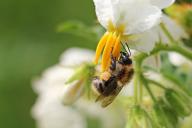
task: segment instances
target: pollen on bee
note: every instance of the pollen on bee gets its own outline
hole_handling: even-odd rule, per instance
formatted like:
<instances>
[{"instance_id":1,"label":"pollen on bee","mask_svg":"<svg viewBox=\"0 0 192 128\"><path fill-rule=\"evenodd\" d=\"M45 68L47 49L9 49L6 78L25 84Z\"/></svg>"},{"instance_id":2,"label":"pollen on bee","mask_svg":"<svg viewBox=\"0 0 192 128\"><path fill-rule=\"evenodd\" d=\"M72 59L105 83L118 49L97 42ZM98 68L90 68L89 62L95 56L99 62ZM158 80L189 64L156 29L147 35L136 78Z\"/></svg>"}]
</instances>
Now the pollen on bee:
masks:
<instances>
[{"instance_id":1,"label":"pollen on bee","mask_svg":"<svg viewBox=\"0 0 192 128\"><path fill-rule=\"evenodd\" d=\"M107 71L103 72L100 76L100 79L106 81L111 77L111 74Z\"/></svg>"},{"instance_id":2,"label":"pollen on bee","mask_svg":"<svg viewBox=\"0 0 192 128\"><path fill-rule=\"evenodd\" d=\"M111 60L110 56L113 55L113 57L114 57L118 58L119 56L121 47L120 42L121 34L117 33L119 32L114 31L112 32L106 32L103 36L99 42L97 47L96 52L94 63L97 64L99 60L101 53L102 53L102 57L101 64L102 70L103 72L107 70L109 68L110 62L110 58ZM103 53L101 52L103 51Z\"/></svg>"}]
</instances>

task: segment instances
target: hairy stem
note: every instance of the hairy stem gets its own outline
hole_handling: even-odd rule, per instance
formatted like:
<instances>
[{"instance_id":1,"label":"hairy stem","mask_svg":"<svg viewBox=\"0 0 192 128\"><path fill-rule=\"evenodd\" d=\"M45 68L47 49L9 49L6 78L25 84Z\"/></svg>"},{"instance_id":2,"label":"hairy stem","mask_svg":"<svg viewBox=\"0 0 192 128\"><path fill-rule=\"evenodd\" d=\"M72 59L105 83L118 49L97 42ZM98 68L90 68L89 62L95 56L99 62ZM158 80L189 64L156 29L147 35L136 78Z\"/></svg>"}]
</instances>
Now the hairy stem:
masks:
<instances>
[{"instance_id":1,"label":"hairy stem","mask_svg":"<svg viewBox=\"0 0 192 128\"><path fill-rule=\"evenodd\" d=\"M156 81L148 79L146 79L149 83L153 84L161 88L166 90L167 88L163 86L163 85Z\"/></svg>"},{"instance_id":2,"label":"hairy stem","mask_svg":"<svg viewBox=\"0 0 192 128\"><path fill-rule=\"evenodd\" d=\"M142 76L142 80L141 78L143 84L145 87L151 98L154 102L158 102L157 101L153 93L152 92L150 86L149 88L149 84L148 81L143 77L145 76Z\"/></svg>"},{"instance_id":3,"label":"hairy stem","mask_svg":"<svg viewBox=\"0 0 192 128\"><path fill-rule=\"evenodd\" d=\"M157 44L155 48L153 49L149 55L150 56L155 54L161 51L174 52L176 52L182 55L190 60L192 60L192 52L189 50L183 47L179 46L175 44L176 45L169 45L161 44Z\"/></svg>"},{"instance_id":4,"label":"hairy stem","mask_svg":"<svg viewBox=\"0 0 192 128\"><path fill-rule=\"evenodd\" d=\"M177 44L173 45L167 45L160 43L158 44L156 44L155 48L148 54L144 53L140 53L134 57L134 68L135 72L134 79L134 89L135 103L140 103L140 102L142 99L142 91L143 89L142 84L143 84L149 93L152 99L155 101L155 98L149 86L148 85L149 82L154 84L164 89L166 89L167 88L163 86L159 83L155 81L147 79L144 78L142 68L142 64L145 59L162 51L172 52L176 52L179 53L184 56L190 60L192 60L192 52L185 48L178 46Z\"/></svg>"}]
</instances>

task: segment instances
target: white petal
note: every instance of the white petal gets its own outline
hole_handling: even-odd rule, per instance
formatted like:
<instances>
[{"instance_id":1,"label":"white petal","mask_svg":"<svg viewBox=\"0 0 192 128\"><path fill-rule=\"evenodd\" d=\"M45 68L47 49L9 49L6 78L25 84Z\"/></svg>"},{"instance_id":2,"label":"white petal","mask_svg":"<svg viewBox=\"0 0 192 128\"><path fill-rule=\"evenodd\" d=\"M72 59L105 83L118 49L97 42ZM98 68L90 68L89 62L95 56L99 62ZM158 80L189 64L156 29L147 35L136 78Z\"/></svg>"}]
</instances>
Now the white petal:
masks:
<instances>
[{"instance_id":1,"label":"white petal","mask_svg":"<svg viewBox=\"0 0 192 128\"><path fill-rule=\"evenodd\" d=\"M169 43L169 39L168 38L163 31L160 26L155 26L149 30L139 34L137 34L134 36L136 37L127 41L131 48L135 49L142 52L150 52L152 50L156 43L158 43L160 40L163 43ZM188 37L186 33L181 26L168 17L164 15L163 14L162 21L165 25L168 30L174 39L174 40L179 41L183 38L187 38Z\"/></svg>"},{"instance_id":2,"label":"white petal","mask_svg":"<svg viewBox=\"0 0 192 128\"><path fill-rule=\"evenodd\" d=\"M187 59L183 56L179 54L174 52L170 52L169 55L169 59L173 65L178 66L182 66L183 65L191 67L190 66L192 67L192 62Z\"/></svg>"},{"instance_id":3,"label":"white petal","mask_svg":"<svg viewBox=\"0 0 192 128\"><path fill-rule=\"evenodd\" d=\"M126 24L126 29L124 34L126 35L131 34L135 34L146 31L154 26L159 23L161 16L161 10L154 6L146 5L132 5L132 7L127 8L126 12L124 19L121 20L121 25L122 23ZM141 11L138 11L139 10Z\"/></svg>"},{"instance_id":4,"label":"white petal","mask_svg":"<svg viewBox=\"0 0 192 128\"><path fill-rule=\"evenodd\" d=\"M63 106L63 105L60 98L63 97L64 90L69 90L74 87L69 85L66 89L64 85L64 84L74 72L74 68L68 68L63 66L57 65L55 65L44 72L41 78L34 81L32 86L34 90L38 95L38 98L34 106L33 105L32 114L33 118L36 120L38 128L66 128L64 127L71 128L85 128L86 126L86 121L84 117L77 111L70 107ZM77 49L72 49L66 52L67 55L62 55L61 60L61 62L68 63L69 65L78 64L91 59L90 54L94 55L93 52L87 51L89 50ZM77 97L73 97L73 101L75 98ZM67 62L72 61L69 63Z\"/></svg>"},{"instance_id":5,"label":"white petal","mask_svg":"<svg viewBox=\"0 0 192 128\"><path fill-rule=\"evenodd\" d=\"M70 107L65 107L59 102L51 97L53 95L41 95L33 107L32 111L32 115L33 117L36 121L37 128L85 128L86 126L86 122L85 118L81 115L81 113L77 111Z\"/></svg>"},{"instance_id":6,"label":"white petal","mask_svg":"<svg viewBox=\"0 0 192 128\"><path fill-rule=\"evenodd\" d=\"M178 24L172 19L165 15L163 15L162 18L162 24L163 22L166 28L169 32L172 37L173 37L175 41L179 41L183 38L188 38L188 35L187 34L182 27ZM150 32L151 30L151 32L147 34L146 32L141 39L140 37L140 40L146 40L144 39L148 37L144 37L147 36L152 39L151 41L159 42L161 40L162 43L169 43L170 41L169 39L160 26L156 26L158 27L155 27L149 30Z\"/></svg>"},{"instance_id":7,"label":"white petal","mask_svg":"<svg viewBox=\"0 0 192 128\"><path fill-rule=\"evenodd\" d=\"M32 87L34 91L38 94L40 94L44 92L45 92L51 88L58 87L56 86L61 86L63 89L63 82L64 84L74 72L74 70L70 68L65 68L61 66L57 65L56 65L52 67L47 69L48 70L45 70L41 78L42 79L36 78L37 79L33 80L32 85L33 85Z\"/></svg>"},{"instance_id":8,"label":"white petal","mask_svg":"<svg viewBox=\"0 0 192 128\"><path fill-rule=\"evenodd\" d=\"M83 63L84 62L89 62L93 61L94 53L93 51L85 49L77 48L71 48L67 50L61 55L60 60L60 64L66 66L78 66L78 65Z\"/></svg>"},{"instance_id":9,"label":"white petal","mask_svg":"<svg viewBox=\"0 0 192 128\"><path fill-rule=\"evenodd\" d=\"M161 9L165 8L169 6L175 2L175 0L150 0L150 1L153 5L157 6Z\"/></svg>"},{"instance_id":10,"label":"white petal","mask_svg":"<svg viewBox=\"0 0 192 128\"><path fill-rule=\"evenodd\" d=\"M112 6L111 1L112 0L93 0L94 2L96 12L97 18L101 25L107 29L109 20L114 21L113 14Z\"/></svg>"},{"instance_id":11,"label":"white petal","mask_svg":"<svg viewBox=\"0 0 192 128\"><path fill-rule=\"evenodd\" d=\"M64 94L60 97L64 105L70 105L74 103L77 99L79 99L82 94L84 87L82 83L78 83L78 81L76 81L74 82L69 85L65 85L65 87L61 90L63 91L62 94Z\"/></svg>"},{"instance_id":12,"label":"white petal","mask_svg":"<svg viewBox=\"0 0 192 128\"><path fill-rule=\"evenodd\" d=\"M166 27L167 29L174 39L174 40L178 41L183 38L188 38L187 34L182 27L178 24L172 19L165 15L163 15L162 20L162 21ZM159 28L160 36L162 37L160 37L162 40L162 42L167 43L169 42L169 40L160 27Z\"/></svg>"},{"instance_id":13,"label":"white petal","mask_svg":"<svg viewBox=\"0 0 192 128\"><path fill-rule=\"evenodd\" d=\"M156 43L156 42L159 38L158 39L158 34L155 33L154 35L155 28L152 29L154 30L149 30L140 34L134 35L136 36L131 39L127 41L127 42L130 47L131 48L136 50L140 52L147 52L147 53L151 51L154 47Z\"/></svg>"},{"instance_id":14,"label":"white petal","mask_svg":"<svg viewBox=\"0 0 192 128\"><path fill-rule=\"evenodd\" d=\"M45 71L41 79L33 83L33 88L38 94L38 98L34 106L33 105L32 114L33 118L37 121L37 127L40 128L62 128L66 127L73 128L85 128L86 126L86 122L84 118L85 117L82 117L80 113L69 107L64 107L60 100L60 98L63 94L62 89L64 88L64 84L68 78L72 75L73 71L72 69L64 68L60 66L54 66Z\"/></svg>"},{"instance_id":15,"label":"white petal","mask_svg":"<svg viewBox=\"0 0 192 128\"><path fill-rule=\"evenodd\" d=\"M145 30L149 29L158 23L159 20L161 16L161 11L158 7L151 5L148 1L150 0L94 0L96 11L97 16L100 23L106 28L108 27L108 25L109 21L113 21L112 22L115 27L117 27L121 25L125 25L125 35L129 34L133 34L145 31Z\"/></svg>"}]
</instances>

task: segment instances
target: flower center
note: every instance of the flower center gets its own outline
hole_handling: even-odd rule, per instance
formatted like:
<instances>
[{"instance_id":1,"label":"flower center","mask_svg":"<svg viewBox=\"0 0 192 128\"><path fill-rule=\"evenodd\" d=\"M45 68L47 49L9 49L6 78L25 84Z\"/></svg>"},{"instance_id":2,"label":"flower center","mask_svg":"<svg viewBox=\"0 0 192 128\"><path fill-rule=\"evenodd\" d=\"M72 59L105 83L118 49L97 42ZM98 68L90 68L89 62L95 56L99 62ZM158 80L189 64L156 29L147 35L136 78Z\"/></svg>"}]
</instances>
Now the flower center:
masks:
<instances>
[{"instance_id":1,"label":"flower center","mask_svg":"<svg viewBox=\"0 0 192 128\"><path fill-rule=\"evenodd\" d=\"M113 25L112 21L109 21L108 24L108 30L103 36L100 40L97 47L96 51L96 55L95 58L94 63L97 64L100 57L102 51L103 51L101 63L102 70L103 72L110 68L109 67L111 62L111 55L116 58L118 58L120 54L121 46L121 38L125 29L125 25L120 25L117 27Z\"/></svg>"},{"instance_id":2,"label":"flower center","mask_svg":"<svg viewBox=\"0 0 192 128\"><path fill-rule=\"evenodd\" d=\"M108 22L108 27L107 28L109 32L116 32L120 34L124 34L123 33L125 29L125 25L123 24L120 25L116 27L116 25L115 27L111 20Z\"/></svg>"},{"instance_id":3,"label":"flower center","mask_svg":"<svg viewBox=\"0 0 192 128\"><path fill-rule=\"evenodd\" d=\"M116 58L118 58L120 53L121 47L120 41L121 37L121 34L116 31L112 31L110 32L106 32L103 36L99 42L97 47L96 52L95 61L94 59L95 64L97 64L100 57L102 51L103 51L101 64L102 70L102 71L106 71L108 69L111 62L111 55Z\"/></svg>"}]
</instances>

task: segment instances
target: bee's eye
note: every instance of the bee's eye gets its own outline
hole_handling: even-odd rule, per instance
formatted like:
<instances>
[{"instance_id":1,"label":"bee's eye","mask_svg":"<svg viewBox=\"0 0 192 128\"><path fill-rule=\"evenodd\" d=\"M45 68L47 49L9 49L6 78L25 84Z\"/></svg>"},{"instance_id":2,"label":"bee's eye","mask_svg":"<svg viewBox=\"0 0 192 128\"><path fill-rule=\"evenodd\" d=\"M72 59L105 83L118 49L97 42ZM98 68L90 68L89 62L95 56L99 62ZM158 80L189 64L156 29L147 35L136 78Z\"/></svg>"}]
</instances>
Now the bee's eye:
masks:
<instances>
[{"instance_id":1,"label":"bee's eye","mask_svg":"<svg viewBox=\"0 0 192 128\"><path fill-rule=\"evenodd\" d=\"M129 64L128 65L132 64L132 60L129 58L128 57L125 61L125 64Z\"/></svg>"},{"instance_id":2,"label":"bee's eye","mask_svg":"<svg viewBox=\"0 0 192 128\"><path fill-rule=\"evenodd\" d=\"M127 65L128 65L132 64L132 60L128 57L130 56L126 54L127 55L123 54L122 54L120 58L120 63Z\"/></svg>"}]
</instances>

